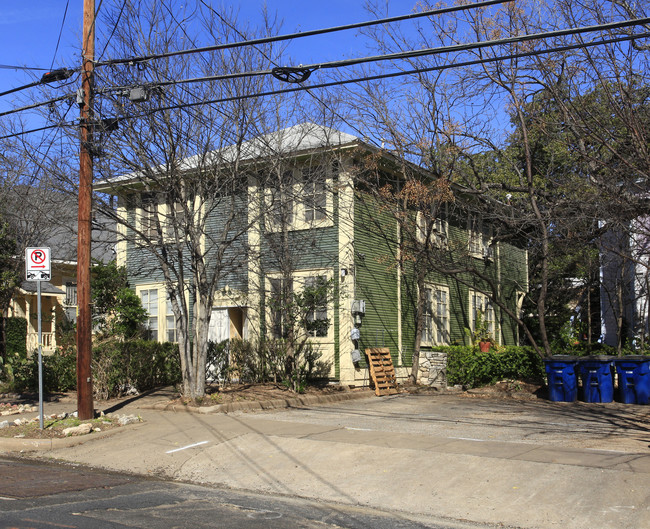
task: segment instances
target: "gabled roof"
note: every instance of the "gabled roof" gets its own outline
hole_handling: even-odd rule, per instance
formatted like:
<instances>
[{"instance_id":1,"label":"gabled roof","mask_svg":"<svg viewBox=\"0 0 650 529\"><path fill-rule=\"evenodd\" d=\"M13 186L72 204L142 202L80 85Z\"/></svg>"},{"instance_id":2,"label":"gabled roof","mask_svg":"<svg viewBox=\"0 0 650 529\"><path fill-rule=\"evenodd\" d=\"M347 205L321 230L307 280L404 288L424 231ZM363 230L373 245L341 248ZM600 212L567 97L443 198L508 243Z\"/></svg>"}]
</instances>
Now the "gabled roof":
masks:
<instances>
[{"instance_id":1,"label":"gabled roof","mask_svg":"<svg viewBox=\"0 0 650 529\"><path fill-rule=\"evenodd\" d=\"M204 155L197 155L186 158L179 164L179 171L186 172L195 169L201 165L209 165L212 160L216 164L253 161L279 155L293 155L297 156L315 151L333 148L338 149L362 144L361 140L355 136L328 127L307 122L256 137L240 144L227 146ZM146 177L141 170L131 173L103 180L94 184L94 189L101 192L108 192L114 185L126 184L138 181ZM166 167L161 165L157 168L163 172Z\"/></svg>"}]
</instances>

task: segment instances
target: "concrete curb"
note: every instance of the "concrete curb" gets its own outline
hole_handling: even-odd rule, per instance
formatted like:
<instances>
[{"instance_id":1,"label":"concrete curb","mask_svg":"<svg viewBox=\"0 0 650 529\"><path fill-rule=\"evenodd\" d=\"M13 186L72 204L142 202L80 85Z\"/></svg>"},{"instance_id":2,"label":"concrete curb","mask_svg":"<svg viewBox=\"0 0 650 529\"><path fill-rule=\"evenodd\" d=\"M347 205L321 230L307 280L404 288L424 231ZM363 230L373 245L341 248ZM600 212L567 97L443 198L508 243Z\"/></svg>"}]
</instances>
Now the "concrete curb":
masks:
<instances>
[{"instance_id":1,"label":"concrete curb","mask_svg":"<svg viewBox=\"0 0 650 529\"><path fill-rule=\"evenodd\" d=\"M332 403L355 399L368 398L375 396L374 391L367 389L352 391L348 391L326 395L308 395L262 401L248 401L236 402L206 407L188 406L166 402L161 402L141 405L138 409L150 409L158 411L168 411L194 413L200 414L229 413L237 411L260 411L302 406ZM75 446L98 439L105 438L118 433L128 426L137 426L142 423L123 426L100 432L93 432L86 435L63 438L42 439L14 438L0 438L0 452L23 452L48 451Z\"/></svg>"},{"instance_id":2,"label":"concrete curb","mask_svg":"<svg viewBox=\"0 0 650 529\"><path fill-rule=\"evenodd\" d=\"M5 452L23 452L46 451L80 445L86 442L109 437L117 433L130 426L137 426L137 424L132 425L127 425L100 432L93 432L89 434L77 436L72 436L64 438L37 439L19 438L0 438L0 453Z\"/></svg>"},{"instance_id":3,"label":"concrete curb","mask_svg":"<svg viewBox=\"0 0 650 529\"><path fill-rule=\"evenodd\" d=\"M203 414L220 413L229 413L237 411L258 411L287 408L291 407L332 403L375 396L374 391L365 389L363 390L342 392L328 395L310 395L291 397L283 399L276 399L261 401L245 401L229 403L206 407L189 406L176 403L156 403L149 405L143 405L140 409L152 409L162 411L186 412Z\"/></svg>"}]
</instances>

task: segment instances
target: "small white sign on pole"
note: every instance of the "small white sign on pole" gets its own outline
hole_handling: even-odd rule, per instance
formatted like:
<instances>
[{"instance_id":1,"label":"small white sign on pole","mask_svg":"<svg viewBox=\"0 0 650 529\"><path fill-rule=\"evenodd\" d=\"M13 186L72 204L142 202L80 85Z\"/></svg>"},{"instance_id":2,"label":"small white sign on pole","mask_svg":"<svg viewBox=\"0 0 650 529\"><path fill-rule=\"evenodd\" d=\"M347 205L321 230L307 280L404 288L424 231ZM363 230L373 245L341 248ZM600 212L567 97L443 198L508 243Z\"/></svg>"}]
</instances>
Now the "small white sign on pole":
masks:
<instances>
[{"instance_id":1,"label":"small white sign on pole","mask_svg":"<svg viewBox=\"0 0 650 529\"><path fill-rule=\"evenodd\" d=\"M51 271L50 248L26 248L25 258L26 280L37 282L37 301L38 323L38 373L39 395L39 424L41 431L44 427L43 402L42 340L41 291L41 282L51 280Z\"/></svg>"},{"instance_id":2,"label":"small white sign on pole","mask_svg":"<svg viewBox=\"0 0 650 529\"><path fill-rule=\"evenodd\" d=\"M47 281L51 279L51 271L50 248L27 248L25 253L26 273L26 279L29 281Z\"/></svg>"}]
</instances>

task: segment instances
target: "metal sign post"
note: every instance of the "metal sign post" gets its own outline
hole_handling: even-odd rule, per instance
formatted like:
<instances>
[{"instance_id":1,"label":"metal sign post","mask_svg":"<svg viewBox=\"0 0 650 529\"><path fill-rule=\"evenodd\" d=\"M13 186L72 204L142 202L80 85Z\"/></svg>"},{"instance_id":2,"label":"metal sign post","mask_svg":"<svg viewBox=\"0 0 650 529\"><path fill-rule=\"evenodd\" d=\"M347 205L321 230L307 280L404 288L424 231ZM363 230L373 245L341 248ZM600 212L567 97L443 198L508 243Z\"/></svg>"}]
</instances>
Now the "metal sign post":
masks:
<instances>
[{"instance_id":1,"label":"metal sign post","mask_svg":"<svg viewBox=\"0 0 650 529\"><path fill-rule=\"evenodd\" d=\"M44 428L43 399L42 351L42 321L41 298L41 281L48 281L51 277L50 248L26 248L25 260L26 278L29 281L36 281L37 285L37 310L38 332L38 374L39 396L39 426L41 430Z\"/></svg>"}]
</instances>

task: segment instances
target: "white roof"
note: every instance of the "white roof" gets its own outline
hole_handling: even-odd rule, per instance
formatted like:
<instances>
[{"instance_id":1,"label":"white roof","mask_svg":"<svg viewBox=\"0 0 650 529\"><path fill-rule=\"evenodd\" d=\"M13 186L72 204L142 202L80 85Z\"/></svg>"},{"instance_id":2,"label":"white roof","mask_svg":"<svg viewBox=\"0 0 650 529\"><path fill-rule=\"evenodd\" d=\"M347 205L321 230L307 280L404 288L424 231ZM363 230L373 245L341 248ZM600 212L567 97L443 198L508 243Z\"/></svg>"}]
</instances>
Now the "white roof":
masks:
<instances>
[{"instance_id":1,"label":"white roof","mask_svg":"<svg viewBox=\"0 0 650 529\"><path fill-rule=\"evenodd\" d=\"M204 165L213 159L215 164L229 163L268 158L280 154L286 155L290 154L298 156L302 153L329 148L338 148L361 143L358 137L328 127L307 122L256 137L239 145L232 145L210 152L207 157L197 155L183 159L178 169L183 172L197 168L200 163ZM98 181L94 187L99 190L108 190L108 186L142 179L145 175L140 171ZM158 170L164 171L166 167L161 165Z\"/></svg>"}]
</instances>

